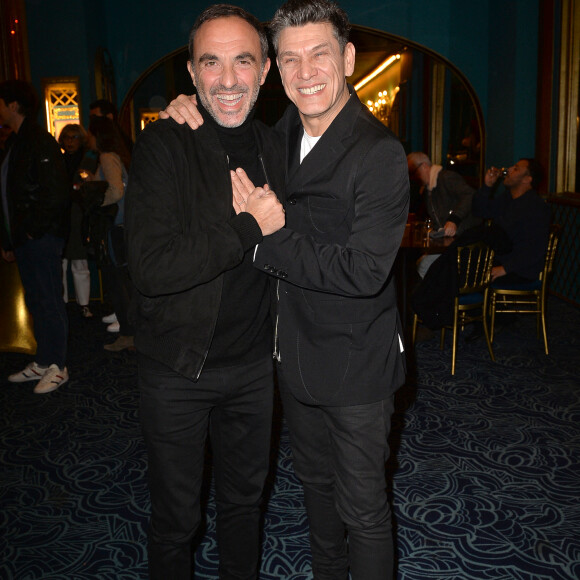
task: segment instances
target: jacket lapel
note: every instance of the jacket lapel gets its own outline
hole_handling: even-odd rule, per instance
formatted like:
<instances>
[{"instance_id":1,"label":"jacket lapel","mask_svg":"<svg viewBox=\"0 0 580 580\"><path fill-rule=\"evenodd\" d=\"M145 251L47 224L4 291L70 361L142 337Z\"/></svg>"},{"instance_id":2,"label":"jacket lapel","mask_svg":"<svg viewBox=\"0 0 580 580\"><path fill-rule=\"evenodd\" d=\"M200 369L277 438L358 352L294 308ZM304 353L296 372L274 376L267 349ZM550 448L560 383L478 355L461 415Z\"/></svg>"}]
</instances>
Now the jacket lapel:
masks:
<instances>
[{"instance_id":1,"label":"jacket lapel","mask_svg":"<svg viewBox=\"0 0 580 580\"><path fill-rule=\"evenodd\" d=\"M313 149L300 164L300 149L303 130L297 110L296 112L297 123L293 127L288 136L288 173L287 192L298 190L310 181L316 181L320 174L328 173L328 167L334 164L343 156L345 149L345 144L351 137L361 104L353 88L349 86L351 93L349 100L331 124Z\"/></svg>"}]
</instances>

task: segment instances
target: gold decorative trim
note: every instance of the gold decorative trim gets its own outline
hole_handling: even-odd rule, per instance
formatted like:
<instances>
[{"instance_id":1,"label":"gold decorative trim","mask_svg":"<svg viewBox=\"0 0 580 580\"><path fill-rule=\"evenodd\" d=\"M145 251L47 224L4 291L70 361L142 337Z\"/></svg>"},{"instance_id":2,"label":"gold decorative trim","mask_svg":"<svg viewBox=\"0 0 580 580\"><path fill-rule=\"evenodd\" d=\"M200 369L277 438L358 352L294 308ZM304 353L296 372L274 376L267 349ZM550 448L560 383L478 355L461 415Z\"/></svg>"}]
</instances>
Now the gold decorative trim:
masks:
<instances>
[{"instance_id":1,"label":"gold decorative trim","mask_svg":"<svg viewBox=\"0 0 580 580\"><path fill-rule=\"evenodd\" d=\"M431 117L431 129L430 136L431 142L430 146L431 156L431 161L435 164L442 164L443 160L443 152L442 150L443 136L444 105L445 101L445 76L446 68L444 64L434 61L432 71Z\"/></svg>"},{"instance_id":2,"label":"gold decorative trim","mask_svg":"<svg viewBox=\"0 0 580 580\"><path fill-rule=\"evenodd\" d=\"M69 123L80 123L80 84L79 77L62 77L42 78L43 96L46 116L47 130L57 139L62 128Z\"/></svg>"},{"instance_id":3,"label":"gold decorative trim","mask_svg":"<svg viewBox=\"0 0 580 580\"><path fill-rule=\"evenodd\" d=\"M577 149L579 125L578 113L579 108L580 58L580 3L573 0L562 0L561 48L560 55L560 75L559 98L556 191L561 192L568 192L577 191L579 184L574 183L576 179Z\"/></svg>"}]
</instances>

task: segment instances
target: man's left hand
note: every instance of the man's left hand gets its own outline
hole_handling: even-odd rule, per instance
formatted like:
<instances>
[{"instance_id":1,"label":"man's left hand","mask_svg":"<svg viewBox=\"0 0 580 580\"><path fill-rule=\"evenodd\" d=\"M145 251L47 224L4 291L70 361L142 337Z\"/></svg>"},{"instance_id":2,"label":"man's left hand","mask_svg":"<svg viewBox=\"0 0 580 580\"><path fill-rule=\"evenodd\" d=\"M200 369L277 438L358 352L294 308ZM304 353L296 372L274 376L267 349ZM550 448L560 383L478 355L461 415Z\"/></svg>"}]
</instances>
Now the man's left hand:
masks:
<instances>
[{"instance_id":1,"label":"man's left hand","mask_svg":"<svg viewBox=\"0 0 580 580\"><path fill-rule=\"evenodd\" d=\"M248 198L256 188L243 169L239 168L235 171L230 172L231 176L233 195L233 207L237 214L246 210L245 204ZM266 183L259 193L258 191L257 197L261 197L271 192L270 186Z\"/></svg>"},{"instance_id":2,"label":"man's left hand","mask_svg":"<svg viewBox=\"0 0 580 580\"><path fill-rule=\"evenodd\" d=\"M275 193L266 183L263 188L259 187L256 188L243 169L238 168L235 172L231 171L231 175L233 195L233 206L237 214L244 211L253 215L261 229L264 236L271 234L284 226L285 222L284 210Z\"/></svg>"},{"instance_id":3,"label":"man's left hand","mask_svg":"<svg viewBox=\"0 0 580 580\"><path fill-rule=\"evenodd\" d=\"M450 221L449 221L445 223L444 228L445 236L450 237L456 236L455 235L457 231L457 226L454 222Z\"/></svg>"},{"instance_id":4,"label":"man's left hand","mask_svg":"<svg viewBox=\"0 0 580 580\"><path fill-rule=\"evenodd\" d=\"M491 273L491 278L492 282L496 280L498 278L506 275L507 272L503 266L496 266L492 268Z\"/></svg>"}]
</instances>

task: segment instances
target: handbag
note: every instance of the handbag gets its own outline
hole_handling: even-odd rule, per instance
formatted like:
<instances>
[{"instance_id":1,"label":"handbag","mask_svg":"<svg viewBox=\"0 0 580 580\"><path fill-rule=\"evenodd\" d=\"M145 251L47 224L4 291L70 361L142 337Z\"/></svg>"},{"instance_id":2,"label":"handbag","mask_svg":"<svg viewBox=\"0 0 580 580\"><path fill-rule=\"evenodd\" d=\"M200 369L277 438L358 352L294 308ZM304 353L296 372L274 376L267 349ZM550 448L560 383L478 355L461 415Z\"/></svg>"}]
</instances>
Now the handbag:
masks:
<instances>
[{"instance_id":1,"label":"handbag","mask_svg":"<svg viewBox=\"0 0 580 580\"><path fill-rule=\"evenodd\" d=\"M112 263L109 248L109 233L114 224L118 209L117 203L102 207L105 192L108 186L107 181L92 181L82 183L79 192L79 202L83 211L83 215L81 227L81 233L83 244L87 249L88 255L96 261L98 267Z\"/></svg>"}]
</instances>

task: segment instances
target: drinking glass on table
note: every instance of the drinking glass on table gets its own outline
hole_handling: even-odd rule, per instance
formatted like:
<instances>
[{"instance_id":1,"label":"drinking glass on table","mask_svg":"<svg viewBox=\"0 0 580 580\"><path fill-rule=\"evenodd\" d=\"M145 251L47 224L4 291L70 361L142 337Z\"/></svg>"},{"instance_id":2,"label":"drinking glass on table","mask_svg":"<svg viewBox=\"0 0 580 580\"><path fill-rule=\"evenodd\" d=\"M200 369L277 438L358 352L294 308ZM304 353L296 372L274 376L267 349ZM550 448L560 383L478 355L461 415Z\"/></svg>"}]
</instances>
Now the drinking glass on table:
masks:
<instances>
[{"instance_id":1,"label":"drinking glass on table","mask_svg":"<svg viewBox=\"0 0 580 580\"><path fill-rule=\"evenodd\" d=\"M424 239L428 241L429 239L429 235L432 230L432 221L430 218L426 218L425 221L424 228L424 232L425 236Z\"/></svg>"}]
</instances>

